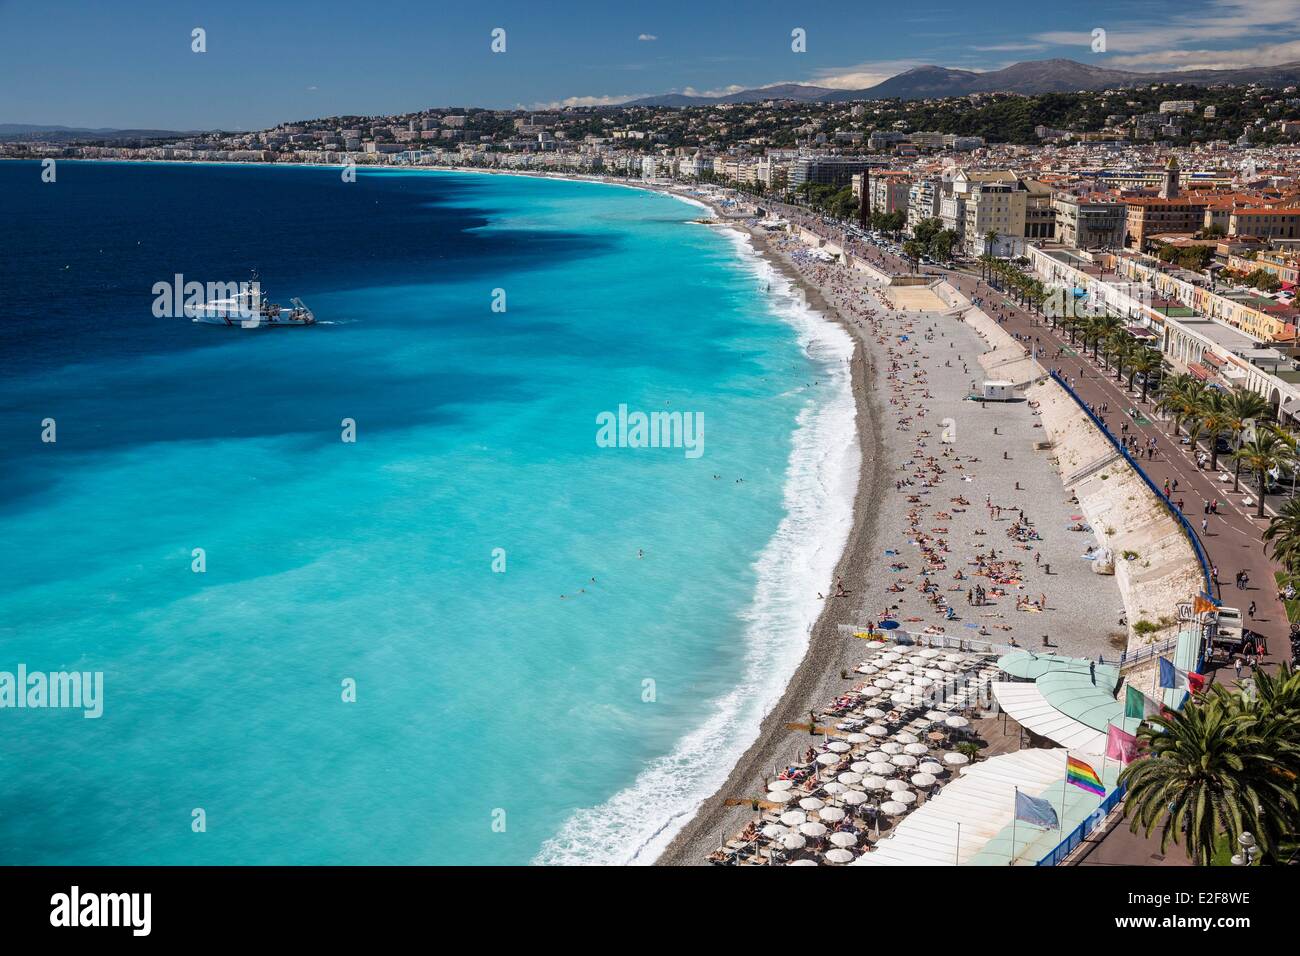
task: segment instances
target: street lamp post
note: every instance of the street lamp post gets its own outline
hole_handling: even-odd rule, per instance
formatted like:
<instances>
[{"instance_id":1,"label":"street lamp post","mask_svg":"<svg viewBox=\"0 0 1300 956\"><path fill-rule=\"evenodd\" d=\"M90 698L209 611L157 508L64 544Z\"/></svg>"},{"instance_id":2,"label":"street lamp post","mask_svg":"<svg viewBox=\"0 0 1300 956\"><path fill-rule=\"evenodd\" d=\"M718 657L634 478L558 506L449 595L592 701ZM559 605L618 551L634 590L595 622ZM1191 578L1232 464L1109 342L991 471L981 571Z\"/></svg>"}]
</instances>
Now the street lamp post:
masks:
<instances>
[{"instance_id":1,"label":"street lamp post","mask_svg":"<svg viewBox=\"0 0 1300 956\"><path fill-rule=\"evenodd\" d=\"M1261 853L1253 836L1249 831L1240 834L1237 841L1241 851L1230 858L1233 866L1249 866L1255 864Z\"/></svg>"}]
</instances>

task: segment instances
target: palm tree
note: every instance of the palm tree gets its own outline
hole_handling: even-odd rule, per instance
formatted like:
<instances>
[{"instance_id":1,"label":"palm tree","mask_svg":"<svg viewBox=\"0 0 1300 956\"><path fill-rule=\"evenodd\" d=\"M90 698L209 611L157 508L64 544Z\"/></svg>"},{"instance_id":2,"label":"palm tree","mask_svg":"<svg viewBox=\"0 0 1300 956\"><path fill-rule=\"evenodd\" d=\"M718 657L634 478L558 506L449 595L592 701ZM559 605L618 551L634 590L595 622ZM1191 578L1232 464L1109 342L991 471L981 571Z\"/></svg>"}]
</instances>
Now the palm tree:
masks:
<instances>
[{"instance_id":1,"label":"palm tree","mask_svg":"<svg viewBox=\"0 0 1300 956\"><path fill-rule=\"evenodd\" d=\"M1262 535L1266 550L1271 550L1276 560L1294 574L1300 567L1300 498L1290 496L1271 518L1267 528Z\"/></svg>"},{"instance_id":2,"label":"palm tree","mask_svg":"<svg viewBox=\"0 0 1300 956\"><path fill-rule=\"evenodd\" d=\"M1199 418L1205 432L1209 437L1211 457L1210 470L1217 470L1218 440L1221 435L1230 431L1234 420L1228 407L1227 394L1219 389L1207 389L1202 396Z\"/></svg>"},{"instance_id":3,"label":"palm tree","mask_svg":"<svg viewBox=\"0 0 1300 956\"><path fill-rule=\"evenodd\" d=\"M1256 518L1264 517L1264 500L1269 473L1294 466L1297 460L1296 450L1289 440L1272 427L1257 430L1253 440L1246 443L1233 453L1233 458L1255 472L1258 478L1258 504Z\"/></svg>"},{"instance_id":4,"label":"palm tree","mask_svg":"<svg viewBox=\"0 0 1300 956\"><path fill-rule=\"evenodd\" d=\"M1233 841L1243 832L1250 831L1268 853L1294 825L1298 798L1291 774L1296 766L1294 733L1281 722L1242 712L1244 705L1234 705L1226 691L1189 701L1183 710L1150 717L1137 731L1142 754L1122 771L1119 781L1129 787L1124 812L1132 815L1131 830L1144 829L1147 836L1160 824L1162 852L1171 839L1177 844L1181 838L1191 859L1207 866L1222 835Z\"/></svg>"},{"instance_id":5,"label":"palm tree","mask_svg":"<svg viewBox=\"0 0 1300 956\"><path fill-rule=\"evenodd\" d=\"M1139 346L1130 362L1130 373L1129 388L1132 389L1134 377L1138 374L1143 375L1141 402L1146 402L1152 376L1163 368L1163 359L1161 353L1157 350L1143 346Z\"/></svg>"},{"instance_id":6,"label":"palm tree","mask_svg":"<svg viewBox=\"0 0 1300 956\"><path fill-rule=\"evenodd\" d=\"M1229 430L1234 438L1234 450L1240 449L1247 428L1255 421L1266 418L1271 414L1272 406L1264 397L1244 387L1237 386L1227 395L1226 409L1230 419ZM1234 462L1234 492L1238 491L1241 465L1240 460Z\"/></svg>"},{"instance_id":7,"label":"palm tree","mask_svg":"<svg viewBox=\"0 0 1300 956\"><path fill-rule=\"evenodd\" d=\"M1132 357L1137 347L1132 337L1126 330L1122 328L1108 337L1106 349L1107 355L1115 359L1116 381L1122 381L1124 370Z\"/></svg>"},{"instance_id":8,"label":"palm tree","mask_svg":"<svg viewBox=\"0 0 1300 956\"><path fill-rule=\"evenodd\" d=\"M1172 437L1178 437L1180 425L1189 420L1195 415L1199 404L1200 395L1205 389L1204 383L1190 375L1180 374L1165 383L1161 390L1161 397L1156 406L1157 412L1169 415L1173 423Z\"/></svg>"},{"instance_id":9,"label":"palm tree","mask_svg":"<svg viewBox=\"0 0 1300 956\"><path fill-rule=\"evenodd\" d=\"M1108 315L1099 315L1090 320L1089 327L1092 333L1093 357L1095 362L1098 358L1098 349L1101 342L1107 339L1122 328L1122 321L1116 317Z\"/></svg>"}]
</instances>

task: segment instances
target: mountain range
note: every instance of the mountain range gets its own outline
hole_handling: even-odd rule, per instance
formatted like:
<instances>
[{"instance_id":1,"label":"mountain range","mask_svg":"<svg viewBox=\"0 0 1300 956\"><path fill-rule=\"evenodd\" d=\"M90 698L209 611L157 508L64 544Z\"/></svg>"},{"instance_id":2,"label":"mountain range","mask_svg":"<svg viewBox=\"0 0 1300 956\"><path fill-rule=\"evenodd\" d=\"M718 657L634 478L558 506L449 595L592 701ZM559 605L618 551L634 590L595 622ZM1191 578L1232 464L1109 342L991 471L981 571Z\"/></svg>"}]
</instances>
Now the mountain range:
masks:
<instances>
[{"instance_id":1,"label":"mountain range","mask_svg":"<svg viewBox=\"0 0 1300 956\"><path fill-rule=\"evenodd\" d=\"M1300 84L1300 61L1281 65L1239 69L1175 71L1154 73L1126 71L1093 66L1064 58L1020 62L996 71L979 72L934 66L918 66L862 90L844 90L797 84L784 84L744 90L720 96L699 96L668 94L637 99L620 105L680 107L735 103L751 103L778 99L805 102L839 102L880 99L928 99L998 92L1030 95L1057 92L1095 91L1155 84L1185 84L1198 86L1259 84L1268 88Z\"/></svg>"},{"instance_id":2,"label":"mountain range","mask_svg":"<svg viewBox=\"0 0 1300 956\"><path fill-rule=\"evenodd\" d=\"M0 123L0 142L12 142L33 141L56 142L94 138L111 139L147 139L172 138L188 135L185 131L146 129L88 128L48 125Z\"/></svg>"}]
</instances>

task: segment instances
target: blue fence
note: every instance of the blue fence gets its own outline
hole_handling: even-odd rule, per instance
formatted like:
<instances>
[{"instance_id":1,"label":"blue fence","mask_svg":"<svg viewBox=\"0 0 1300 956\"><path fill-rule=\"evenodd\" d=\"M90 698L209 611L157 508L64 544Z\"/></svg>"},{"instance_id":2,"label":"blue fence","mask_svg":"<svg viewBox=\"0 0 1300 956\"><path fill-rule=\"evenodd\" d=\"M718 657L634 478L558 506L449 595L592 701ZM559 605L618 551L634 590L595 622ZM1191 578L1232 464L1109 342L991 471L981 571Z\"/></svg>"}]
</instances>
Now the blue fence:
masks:
<instances>
[{"instance_id":1,"label":"blue fence","mask_svg":"<svg viewBox=\"0 0 1300 956\"><path fill-rule=\"evenodd\" d=\"M1107 438L1118 452L1135 471L1162 503L1180 526L1191 544L1201 566L1205 593L1211 600L1215 599L1214 583L1210 563L1199 538L1193 527L1174 503L1155 483L1117 437L1112 433L1086 403L1057 371L1053 370L1050 375L1076 402L1084 411L1093 423Z\"/></svg>"},{"instance_id":2,"label":"blue fence","mask_svg":"<svg viewBox=\"0 0 1300 956\"><path fill-rule=\"evenodd\" d=\"M1055 866L1064 861L1106 817L1121 801L1126 791L1126 785L1118 787L1101 802L1097 809L1087 817L1053 850L1038 861L1037 866Z\"/></svg>"}]
</instances>

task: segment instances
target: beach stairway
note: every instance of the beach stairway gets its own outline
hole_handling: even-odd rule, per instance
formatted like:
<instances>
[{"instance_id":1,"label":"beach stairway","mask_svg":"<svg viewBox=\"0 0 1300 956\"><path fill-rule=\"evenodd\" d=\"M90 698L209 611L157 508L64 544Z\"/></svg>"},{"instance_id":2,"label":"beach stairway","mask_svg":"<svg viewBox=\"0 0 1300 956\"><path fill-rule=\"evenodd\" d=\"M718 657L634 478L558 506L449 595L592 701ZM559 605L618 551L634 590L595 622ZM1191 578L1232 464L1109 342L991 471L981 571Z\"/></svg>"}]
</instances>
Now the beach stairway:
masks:
<instances>
[{"instance_id":1,"label":"beach stairway","mask_svg":"<svg viewBox=\"0 0 1300 956\"><path fill-rule=\"evenodd\" d=\"M1119 452L1112 449L1109 452L1066 477L1063 483L1066 488L1071 488L1113 462L1120 457Z\"/></svg>"}]
</instances>

